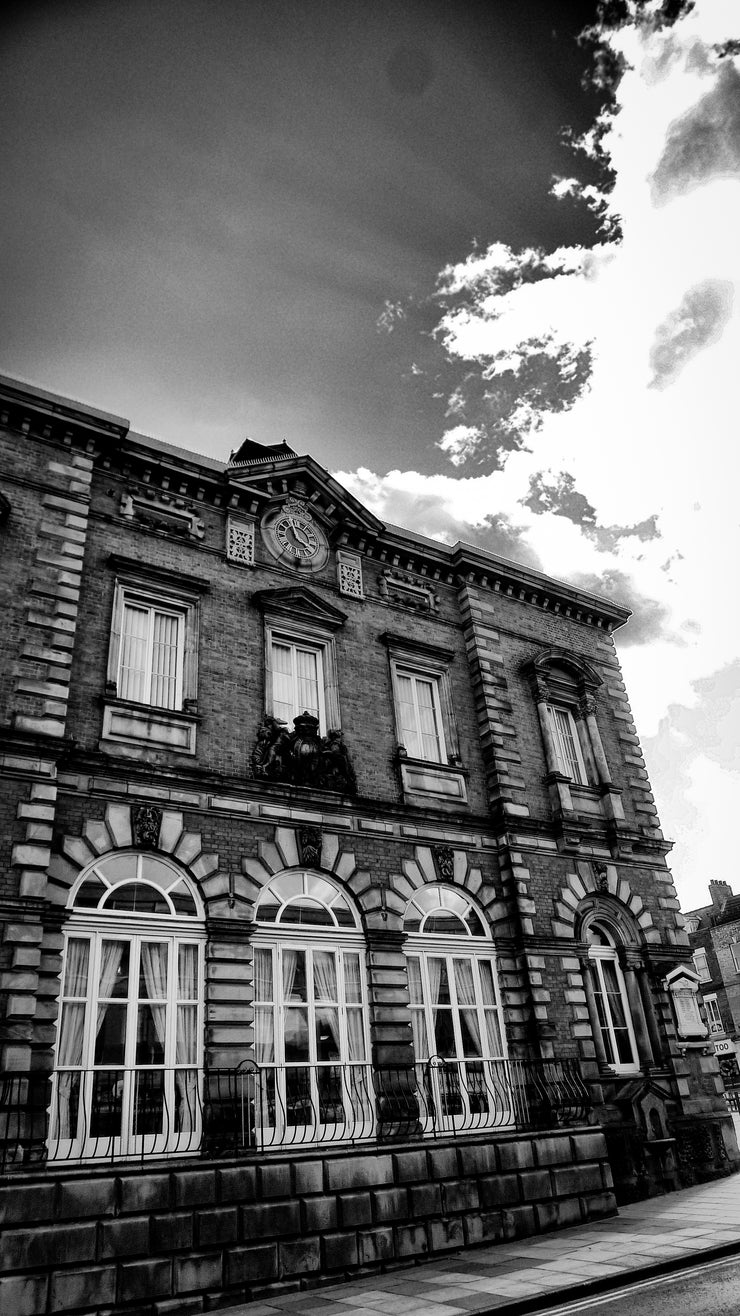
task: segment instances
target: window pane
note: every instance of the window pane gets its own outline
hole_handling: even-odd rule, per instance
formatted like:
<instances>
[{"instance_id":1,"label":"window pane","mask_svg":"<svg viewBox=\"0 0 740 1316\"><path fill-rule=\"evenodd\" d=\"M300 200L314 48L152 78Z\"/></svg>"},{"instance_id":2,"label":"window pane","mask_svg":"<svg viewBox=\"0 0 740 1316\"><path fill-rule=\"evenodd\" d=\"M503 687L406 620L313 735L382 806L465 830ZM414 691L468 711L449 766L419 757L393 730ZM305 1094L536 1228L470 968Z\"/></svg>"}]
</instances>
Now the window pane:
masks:
<instances>
[{"instance_id":1,"label":"window pane","mask_svg":"<svg viewBox=\"0 0 740 1316\"><path fill-rule=\"evenodd\" d=\"M136 1065L162 1065L164 1061L164 1046L166 1019L166 1006L147 1003L140 1004L137 1014Z\"/></svg>"},{"instance_id":2,"label":"window pane","mask_svg":"<svg viewBox=\"0 0 740 1316\"><path fill-rule=\"evenodd\" d=\"M422 756L426 759L437 762L441 760L439 729L433 687L430 681L417 678L415 682L418 702L419 718L422 746Z\"/></svg>"},{"instance_id":3,"label":"window pane","mask_svg":"<svg viewBox=\"0 0 740 1316\"><path fill-rule=\"evenodd\" d=\"M99 1008L99 1016L102 1009L101 1017L95 1042L94 1064L99 1065L123 1065L125 1056L126 1014L127 1008L125 1003L121 1004L110 1002Z\"/></svg>"},{"instance_id":4,"label":"window pane","mask_svg":"<svg viewBox=\"0 0 740 1316\"><path fill-rule=\"evenodd\" d=\"M293 692L292 647L275 642L272 646L273 686L273 715L290 725L295 714Z\"/></svg>"},{"instance_id":5,"label":"window pane","mask_svg":"<svg viewBox=\"0 0 740 1316\"><path fill-rule=\"evenodd\" d=\"M178 952L178 999L191 1001L197 998L197 965L198 957L196 945L180 945Z\"/></svg>"},{"instance_id":6,"label":"window pane","mask_svg":"<svg viewBox=\"0 0 740 1316\"><path fill-rule=\"evenodd\" d=\"M303 1008L290 1007L285 1009L285 1057L286 1063L309 1060L309 1038L307 1009Z\"/></svg>"},{"instance_id":7,"label":"window pane","mask_svg":"<svg viewBox=\"0 0 740 1316\"><path fill-rule=\"evenodd\" d=\"M297 664L297 701L299 714L306 711L318 717L319 713L317 659L317 653L297 648L296 654Z\"/></svg>"},{"instance_id":8,"label":"window pane","mask_svg":"<svg viewBox=\"0 0 740 1316\"><path fill-rule=\"evenodd\" d=\"M118 691L121 698L139 702L148 702L148 687L147 654L150 613L150 609L126 603L123 608L121 646L121 657L119 670Z\"/></svg>"},{"instance_id":9,"label":"window pane","mask_svg":"<svg viewBox=\"0 0 740 1316\"><path fill-rule=\"evenodd\" d=\"M178 651L180 631L180 618L173 614L154 612L153 621L152 676L150 702L159 707L173 709L179 706L177 686L178 666Z\"/></svg>"},{"instance_id":10,"label":"window pane","mask_svg":"<svg viewBox=\"0 0 740 1316\"><path fill-rule=\"evenodd\" d=\"M362 997L359 954L345 954L344 961L345 991L345 998L348 1004L353 1003L361 1003Z\"/></svg>"},{"instance_id":11,"label":"window pane","mask_svg":"<svg viewBox=\"0 0 740 1316\"><path fill-rule=\"evenodd\" d=\"M314 955L314 996L317 1000L337 1002L337 982L335 956L332 952L316 951Z\"/></svg>"},{"instance_id":12,"label":"window pane","mask_svg":"<svg viewBox=\"0 0 740 1316\"><path fill-rule=\"evenodd\" d=\"M316 1057L318 1061L331 1061L340 1059L339 1016L337 1007L317 1007L315 1016L316 1020Z\"/></svg>"},{"instance_id":13,"label":"window pane","mask_svg":"<svg viewBox=\"0 0 740 1316\"><path fill-rule=\"evenodd\" d=\"M410 1000L412 1004L421 1004L423 1000L422 991L420 961L416 956L408 958L408 976Z\"/></svg>"},{"instance_id":14,"label":"window pane","mask_svg":"<svg viewBox=\"0 0 740 1316\"><path fill-rule=\"evenodd\" d=\"M410 756L415 757L421 757L421 740L418 730L413 685L410 678L400 673L397 676L401 741Z\"/></svg>"},{"instance_id":15,"label":"window pane","mask_svg":"<svg viewBox=\"0 0 740 1316\"><path fill-rule=\"evenodd\" d=\"M64 995L68 997L85 997L87 992L87 985L89 954L89 942L85 939L70 939L67 944L66 965L64 985Z\"/></svg>"},{"instance_id":16,"label":"window pane","mask_svg":"<svg viewBox=\"0 0 740 1316\"><path fill-rule=\"evenodd\" d=\"M197 1061L197 1005L179 1005L177 1009L176 1038L176 1065L195 1065Z\"/></svg>"},{"instance_id":17,"label":"window pane","mask_svg":"<svg viewBox=\"0 0 740 1316\"><path fill-rule=\"evenodd\" d=\"M255 997L256 1001L273 1001L273 980L272 951L258 947L255 951L254 960L254 977Z\"/></svg>"}]
</instances>

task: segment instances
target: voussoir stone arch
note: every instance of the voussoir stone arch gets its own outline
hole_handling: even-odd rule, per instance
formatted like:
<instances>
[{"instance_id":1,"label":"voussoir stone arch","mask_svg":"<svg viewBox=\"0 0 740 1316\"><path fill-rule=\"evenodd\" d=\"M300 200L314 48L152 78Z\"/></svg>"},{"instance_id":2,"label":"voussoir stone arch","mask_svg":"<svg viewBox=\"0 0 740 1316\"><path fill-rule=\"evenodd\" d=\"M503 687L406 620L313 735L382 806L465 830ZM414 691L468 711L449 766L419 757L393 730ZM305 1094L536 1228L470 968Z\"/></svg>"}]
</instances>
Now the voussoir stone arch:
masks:
<instances>
[{"instance_id":1,"label":"voussoir stone arch","mask_svg":"<svg viewBox=\"0 0 740 1316\"><path fill-rule=\"evenodd\" d=\"M577 863L577 871L567 876L554 901L555 915L551 922L553 935L572 940L577 936L577 921L582 903L588 897L609 897L623 905L632 917L642 938L647 942L661 942L660 931L654 925L652 915L640 896L633 891L627 879L620 875L616 865L609 863L599 864L583 861Z\"/></svg>"},{"instance_id":2,"label":"voussoir stone arch","mask_svg":"<svg viewBox=\"0 0 740 1316\"><path fill-rule=\"evenodd\" d=\"M289 826L276 826L272 840L260 841L258 848L258 858L242 858L241 884L245 899L254 906L264 886L279 873L294 868L302 868L324 873L338 881L351 892L363 921L368 927L383 923L382 912L393 908L399 918L402 912L401 903L392 891L382 890L374 885L369 871L359 868L353 851L345 847L343 838L332 832L321 830L319 855L315 861L309 862L301 853L297 829Z\"/></svg>"},{"instance_id":3,"label":"voussoir stone arch","mask_svg":"<svg viewBox=\"0 0 740 1316\"><path fill-rule=\"evenodd\" d=\"M166 855L177 861L193 880L203 900L207 914L221 914L221 904L228 910L229 876L220 872L218 855L204 852L200 833L185 829L182 812L148 805L108 804L104 819L92 819L85 822L81 836L63 836L60 852L52 854L48 872L48 895L53 904L64 906L68 903L70 890L82 870L105 854L124 849L148 850ZM145 816L136 810L146 810ZM142 839L142 827L147 839Z\"/></svg>"},{"instance_id":4,"label":"voussoir stone arch","mask_svg":"<svg viewBox=\"0 0 740 1316\"><path fill-rule=\"evenodd\" d=\"M471 896L477 904L485 908L494 936L497 909L500 902L493 884L485 882L480 868L471 862L468 852L461 848L445 847L449 852L450 876L445 879L440 873L432 847L423 845L415 845L413 858L402 860L402 873L391 877L391 886L398 899L394 907L400 906L401 918L415 892L422 886L446 880L448 885L457 886Z\"/></svg>"}]
</instances>

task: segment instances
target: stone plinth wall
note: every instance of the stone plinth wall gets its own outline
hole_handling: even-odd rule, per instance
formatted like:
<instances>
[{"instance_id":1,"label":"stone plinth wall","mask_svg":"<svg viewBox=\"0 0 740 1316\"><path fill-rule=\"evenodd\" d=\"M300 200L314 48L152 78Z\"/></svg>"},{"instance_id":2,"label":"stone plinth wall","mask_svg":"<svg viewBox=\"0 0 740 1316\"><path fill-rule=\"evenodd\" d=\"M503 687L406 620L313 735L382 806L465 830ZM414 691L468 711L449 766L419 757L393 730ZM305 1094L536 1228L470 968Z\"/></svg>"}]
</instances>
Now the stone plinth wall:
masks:
<instances>
[{"instance_id":1,"label":"stone plinth wall","mask_svg":"<svg viewBox=\"0 0 740 1316\"><path fill-rule=\"evenodd\" d=\"M540 1135L500 1135L450 1144L396 1146L386 1149L320 1151L240 1161L165 1163L139 1168L72 1169L31 1176L7 1176L0 1184L0 1310L8 1316L44 1316L61 1311L92 1316L159 1316L197 1312L279 1291L312 1286L325 1277L343 1277L483 1243L509 1239L602 1216L616 1210L602 1131L585 1128Z\"/></svg>"}]
</instances>

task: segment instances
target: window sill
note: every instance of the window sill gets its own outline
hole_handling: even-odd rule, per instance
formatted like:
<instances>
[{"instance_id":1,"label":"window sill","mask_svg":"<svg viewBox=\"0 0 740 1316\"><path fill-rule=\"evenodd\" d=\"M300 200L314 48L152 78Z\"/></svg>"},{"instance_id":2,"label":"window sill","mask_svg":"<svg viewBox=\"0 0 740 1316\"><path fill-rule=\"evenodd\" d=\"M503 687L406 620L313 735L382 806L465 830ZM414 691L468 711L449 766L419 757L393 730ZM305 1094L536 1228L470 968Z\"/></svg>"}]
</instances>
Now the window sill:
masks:
<instances>
[{"instance_id":1,"label":"window sill","mask_svg":"<svg viewBox=\"0 0 740 1316\"><path fill-rule=\"evenodd\" d=\"M195 714L163 709L107 698L104 703L102 739L120 744L139 745L193 756L195 752L197 723L199 719Z\"/></svg>"},{"instance_id":2,"label":"window sill","mask_svg":"<svg viewBox=\"0 0 740 1316\"><path fill-rule=\"evenodd\" d=\"M399 762L401 780L405 803L427 803L431 800L457 806L468 804L465 774L458 768L426 761L401 758Z\"/></svg>"}]
</instances>

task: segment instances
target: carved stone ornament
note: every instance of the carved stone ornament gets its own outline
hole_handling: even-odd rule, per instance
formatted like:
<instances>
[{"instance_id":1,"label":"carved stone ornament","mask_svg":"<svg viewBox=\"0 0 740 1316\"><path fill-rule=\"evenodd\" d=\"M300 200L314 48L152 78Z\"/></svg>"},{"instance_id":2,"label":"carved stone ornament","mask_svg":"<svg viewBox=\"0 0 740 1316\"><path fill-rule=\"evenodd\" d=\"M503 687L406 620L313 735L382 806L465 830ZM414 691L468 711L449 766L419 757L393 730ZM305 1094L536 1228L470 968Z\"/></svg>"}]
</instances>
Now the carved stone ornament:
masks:
<instances>
[{"instance_id":1,"label":"carved stone ornament","mask_svg":"<svg viewBox=\"0 0 740 1316\"><path fill-rule=\"evenodd\" d=\"M417 577L407 572L392 568L385 568L379 575L377 581L379 595L391 602L399 604L421 611L435 614L439 612L439 596L430 585L420 582Z\"/></svg>"},{"instance_id":2,"label":"carved stone ornament","mask_svg":"<svg viewBox=\"0 0 740 1316\"><path fill-rule=\"evenodd\" d=\"M597 706L595 697L591 694L586 694L579 700L579 708L581 715L585 718L592 715L595 715Z\"/></svg>"},{"instance_id":3,"label":"carved stone ornament","mask_svg":"<svg viewBox=\"0 0 740 1316\"><path fill-rule=\"evenodd\" d=\"M447 846L434 846L433 853L440 880L451 882L454 880L454 852L452 848Z\"/></svg>"},{"instance_id":4,"label":"carved stone ornament","mask_svg":"<svg viewBox=\"0 0 740 1316\"><path fill-rule=\"evenodd\" d=\"M601 892L608 892L608 874L607 865L603 863L594 862L592 866L594 874L594 878L597 890Z\"/></svg>"},{"instance_id":5,"label":"carved stone ornament","mask_svg":"<svg viewBox=\"0 0 740 1316\"><path fill-rule=\"evenodd\" d=\"M322 829L317 826L304 825L298 828L297 838L299 851L302 864L309 867L315 867L320 866L322 845Z\"/></svg>"},{"instance_id":6,"label":"carved stone ornament","mask_svg":"<svg viewBox=\"0 0 740 1316\"><path fill-rule=\"evenodd\" d=\"M132 829L134 843L138 848L147 849L152 849L158 846L161 825L163 816L162 809L153 805L133 805L131 812Z\"/></svg>"},{"instance_id":7,"label":"carved stone ornament","mask_svg":"<svg viewBox=\"0 0 740 1316\"><path fill-rule=\"evenodd\" d=\"M340 730L331 730L327 736L319 736L317 718L307 711L293 719L294 730L290 731L285 723L269 715L263 718L251 757L252 776L260 779L352 794L356 793L356 778Z\"/></svg>"}]
</instances>

